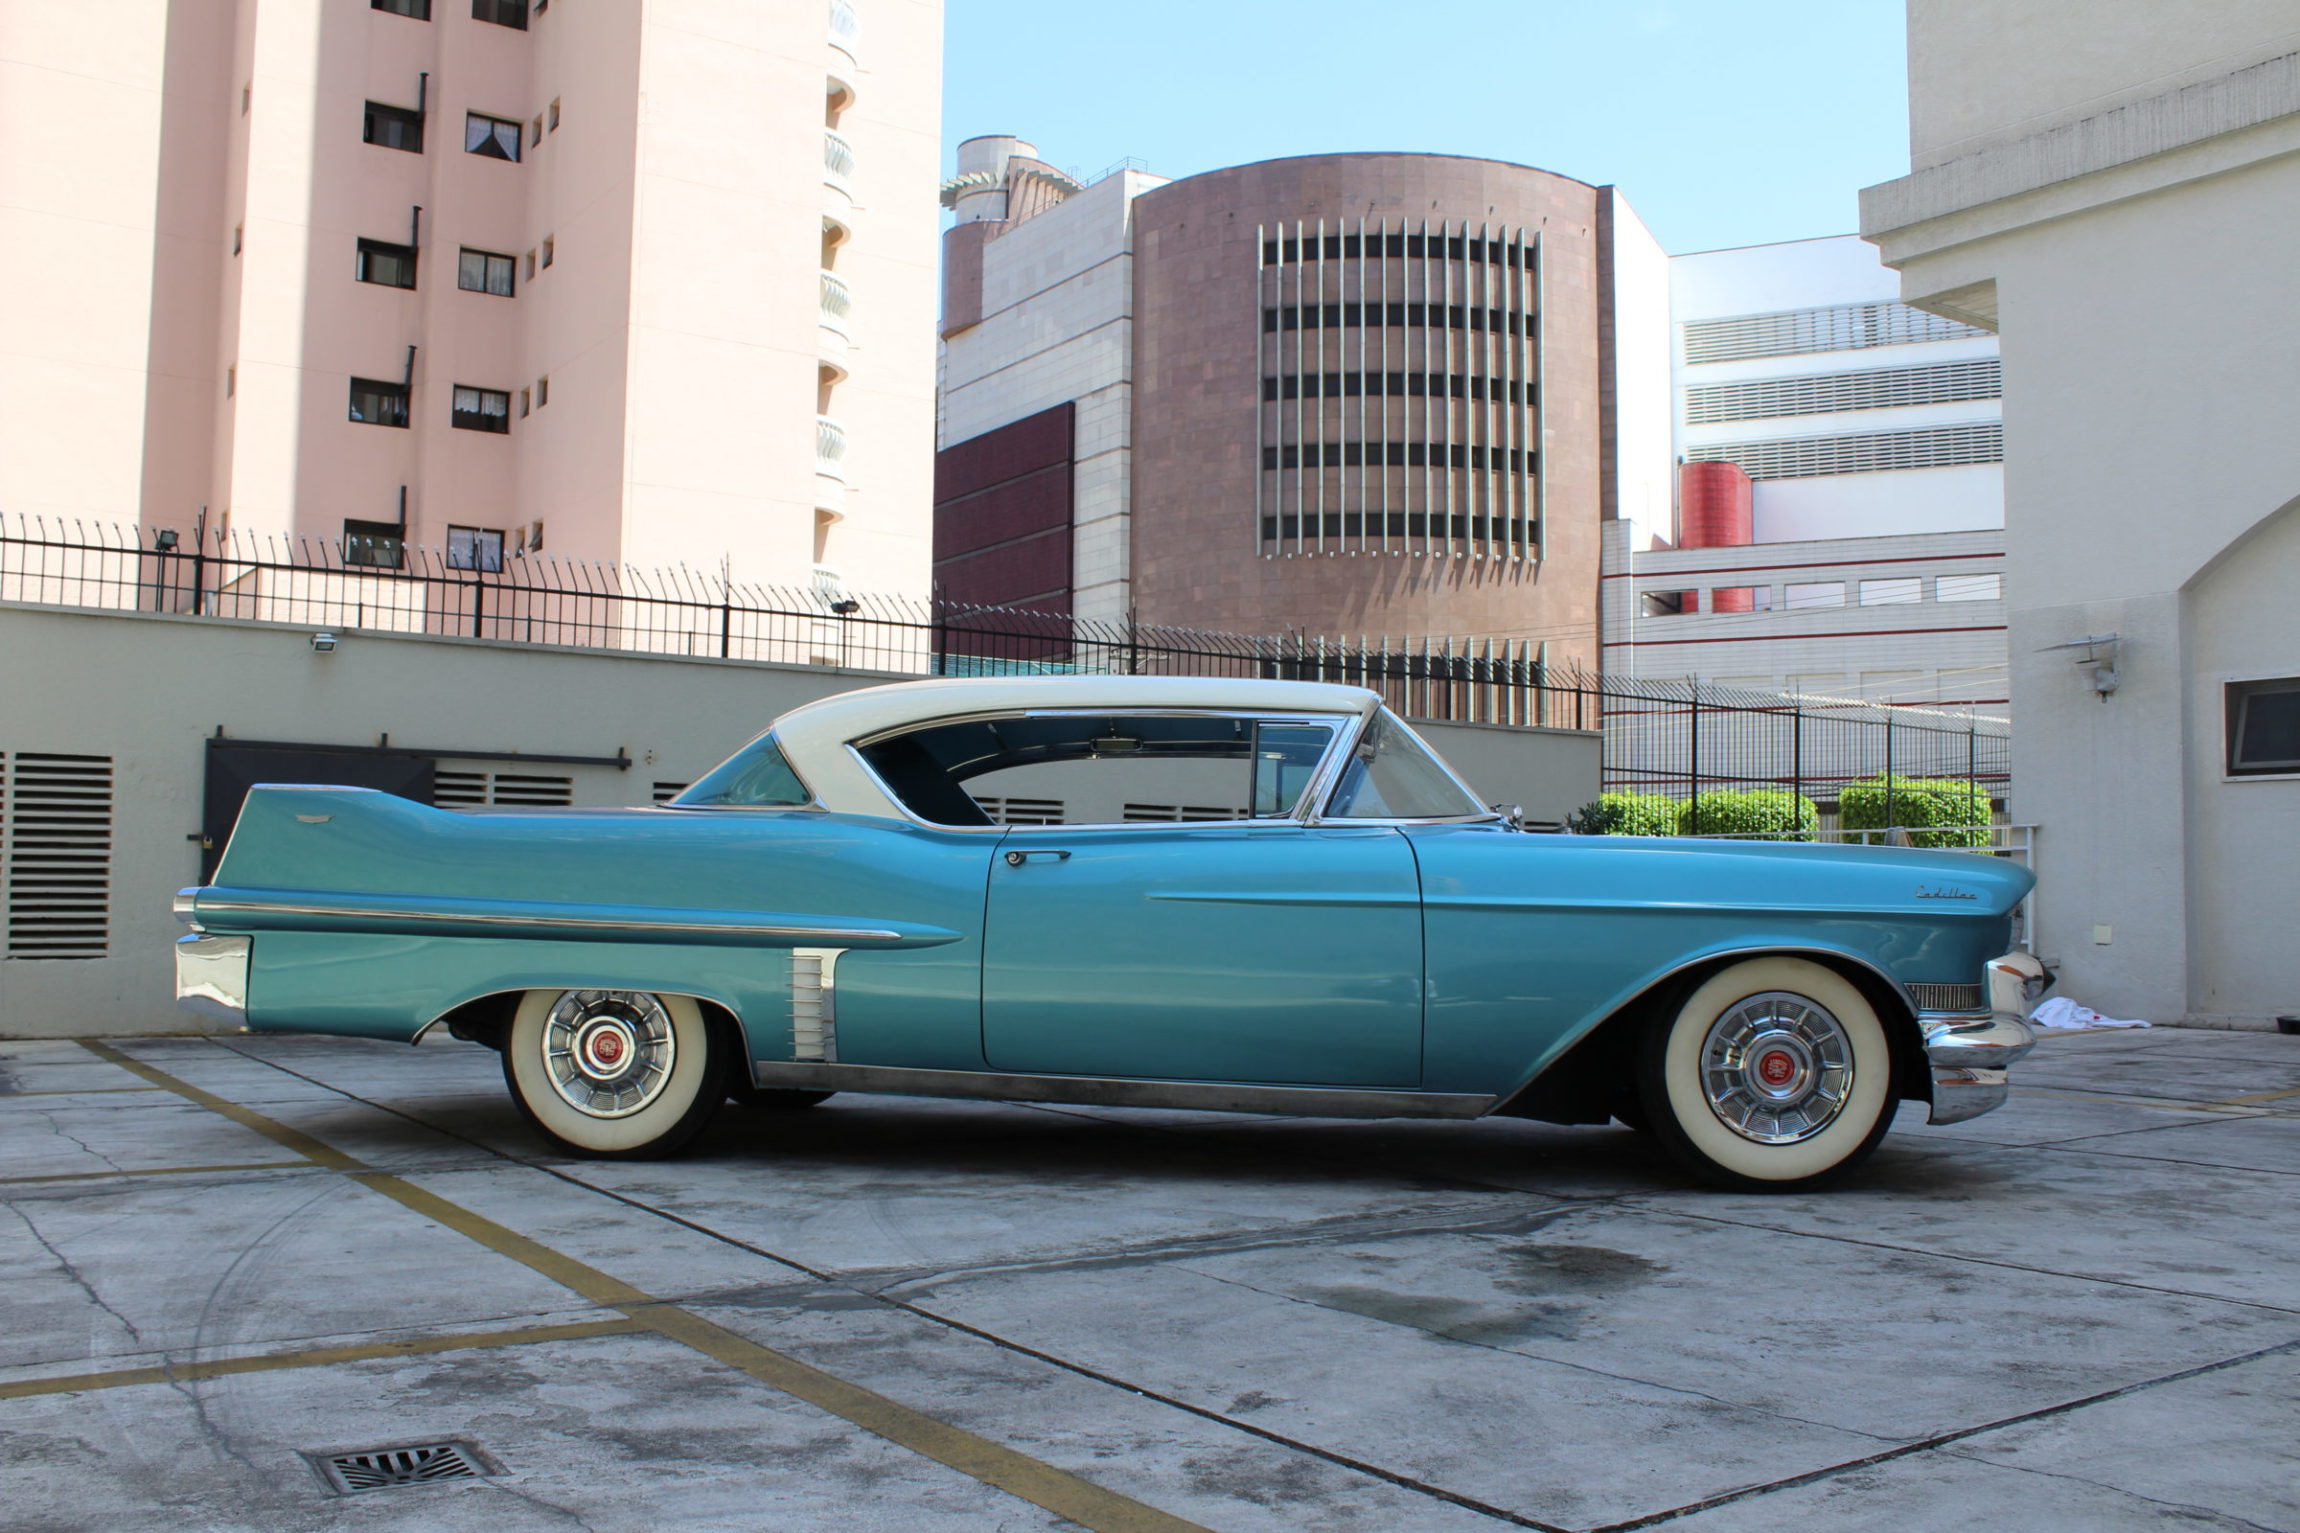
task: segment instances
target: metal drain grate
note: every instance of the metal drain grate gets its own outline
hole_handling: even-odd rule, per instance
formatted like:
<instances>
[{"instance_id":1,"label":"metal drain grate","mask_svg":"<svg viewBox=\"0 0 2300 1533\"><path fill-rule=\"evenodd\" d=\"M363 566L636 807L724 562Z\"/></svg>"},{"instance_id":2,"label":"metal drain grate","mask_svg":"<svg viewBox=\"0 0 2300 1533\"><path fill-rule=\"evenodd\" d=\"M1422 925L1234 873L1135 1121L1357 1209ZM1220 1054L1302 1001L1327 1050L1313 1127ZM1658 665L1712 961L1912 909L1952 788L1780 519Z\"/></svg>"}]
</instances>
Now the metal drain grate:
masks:
<instances>
[{"instance_id":1,"label":"metal drain grate","mask_svg":"<svg viewBox=\"0 0 2300 1533\"><path fill-rule=\"evenodd\" d=\"M449 1441L339 1453L307 1455L319 1472L337 1493L353 1494L396 1487L493 1475L500 1471L469 1442Z\"/></svg>"}]
</instances>

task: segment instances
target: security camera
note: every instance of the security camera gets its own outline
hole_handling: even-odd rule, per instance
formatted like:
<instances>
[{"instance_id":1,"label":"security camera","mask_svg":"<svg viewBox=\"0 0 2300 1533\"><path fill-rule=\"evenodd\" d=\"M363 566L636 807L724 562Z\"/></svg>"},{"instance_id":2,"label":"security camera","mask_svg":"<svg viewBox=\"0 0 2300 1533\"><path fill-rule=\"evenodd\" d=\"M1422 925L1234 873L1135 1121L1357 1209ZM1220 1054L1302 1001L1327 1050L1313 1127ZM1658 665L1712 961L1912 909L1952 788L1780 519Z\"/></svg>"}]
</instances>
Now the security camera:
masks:
<instances>
[{"instance_id":1,"label":"security camera","mask_svg":"<svg viewBox=\"0 0 2300 1533\"><path fill-rule=\"evenodd\" d=\"M337 638L332 632L319 632L312 635L309 642L313 650L320 653L330 653L336 649L338 642Z\"/></svg>"}]
</instances>

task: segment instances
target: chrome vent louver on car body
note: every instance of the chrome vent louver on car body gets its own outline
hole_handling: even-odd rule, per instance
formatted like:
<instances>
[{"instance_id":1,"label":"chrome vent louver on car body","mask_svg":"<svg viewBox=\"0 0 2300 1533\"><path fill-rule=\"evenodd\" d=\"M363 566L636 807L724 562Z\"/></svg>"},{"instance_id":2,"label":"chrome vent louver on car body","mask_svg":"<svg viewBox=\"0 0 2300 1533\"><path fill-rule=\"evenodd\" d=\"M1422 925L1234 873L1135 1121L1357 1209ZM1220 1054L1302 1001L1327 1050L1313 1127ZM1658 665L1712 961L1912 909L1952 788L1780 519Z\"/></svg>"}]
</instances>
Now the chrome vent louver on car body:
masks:
<instances>
[{"instance_id":1,"label":"chrome vent louver on car body","mask_svg":"<svg viewBox=\"0 0 2300 1533\"><path fill-rule=\"evenodd\" d=\"M1912 983L1906 986L1918 1010L1930 1012L1958 1012L1982 1010L1987 1006L1983 986L1977 983L1966 984Z\"/></svg>"},{"instance_id":2,"label":"chrome vent louver on car body","mask_svg":"<svg viewBox=\"0 0 2300 1533\"><path fill-rule=\"evenodd\" d=\"M837 1063L835 985L836 962L845 949L827 948L795 948L791 950L791 1020L792 1058L797 1062Z\"/></svg>"}]
</instances>

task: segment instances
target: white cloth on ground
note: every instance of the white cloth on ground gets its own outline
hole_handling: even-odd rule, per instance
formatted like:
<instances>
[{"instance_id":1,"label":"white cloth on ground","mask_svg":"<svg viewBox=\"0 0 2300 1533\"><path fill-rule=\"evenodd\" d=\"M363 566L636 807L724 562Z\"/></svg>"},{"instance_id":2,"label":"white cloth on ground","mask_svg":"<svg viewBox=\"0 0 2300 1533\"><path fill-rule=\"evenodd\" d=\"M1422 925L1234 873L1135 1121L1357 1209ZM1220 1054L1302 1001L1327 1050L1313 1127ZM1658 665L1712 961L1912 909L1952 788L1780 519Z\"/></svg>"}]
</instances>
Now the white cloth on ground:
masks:
<instances>
[{"instance_id":1,"label":"white cloth on ground","mask_svg":"<svg viewBox=\"0 0 2300 1533\"><path fill-rule=\"evenodd\" d=\"M2028 1019L2033 1026L2049 1030L2076 1030L2150 1027L2150 1023L2144 1020L2124 1020L2109 1018L2066 997L2056 997L2044 1001L2035 1008Z\"/></svg>"}]
</instances>

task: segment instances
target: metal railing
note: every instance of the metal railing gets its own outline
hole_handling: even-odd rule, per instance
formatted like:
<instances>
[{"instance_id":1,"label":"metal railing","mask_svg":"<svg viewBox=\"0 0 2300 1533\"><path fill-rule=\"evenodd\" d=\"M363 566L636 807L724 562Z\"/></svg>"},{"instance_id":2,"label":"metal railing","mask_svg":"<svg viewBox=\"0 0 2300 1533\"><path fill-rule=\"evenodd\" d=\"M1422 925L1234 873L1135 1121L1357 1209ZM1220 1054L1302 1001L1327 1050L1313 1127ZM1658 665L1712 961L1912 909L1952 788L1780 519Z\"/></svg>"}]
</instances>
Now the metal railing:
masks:
<instances>
[{"instance_id":1,"label":"metal railing","mask_svg":"<svg viewBox=\"0 0 2300 1533\"><path fill-rule=\"evenodd\" d=\"M1603 732L1603 786L1686 797L1717 788L1788 789L1830 805L1844 784L1885 773L1978 783L1994 797L2009 779L2009 731L2004 722L1851 702L1603 676L1548 661L1545 647L1528 641L1230 634L1037 610L733 581L685 568L653 571L514 551L492 571L366 528L349 544L327 539L192 533L0 516L0 602L201 615L325 628L452 635L501 641L847 667L900 675L1163 674L1314 680L1369 687L1409 718ZM834 466L845 442L834 421L818 420L818 443Z\"/></svg>"},{"instance_id":2,"label":"metal railing","mask_svg":"<svg viewBox=\"0 0 2300 1533\"><path fill-rule=\"evenodd\" d=\"M828 8L828 41L851 56L855 51L861 27L859 14L850 0L830 0Z\"/></svg>"},{"instance_id":3,"label":"metal railing","mask_svg":"<svg viewBox=\"0 0 2300 1533\"><path fill-rule=\"evenodd\" d=\"M847 436L840 422L830 416L817 416L816 473L835 478L844 478L843 462L847 448Z\"/></svg>"}]
</instances>

